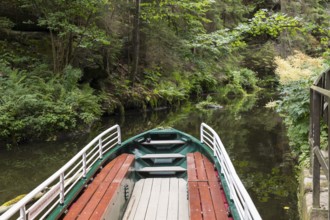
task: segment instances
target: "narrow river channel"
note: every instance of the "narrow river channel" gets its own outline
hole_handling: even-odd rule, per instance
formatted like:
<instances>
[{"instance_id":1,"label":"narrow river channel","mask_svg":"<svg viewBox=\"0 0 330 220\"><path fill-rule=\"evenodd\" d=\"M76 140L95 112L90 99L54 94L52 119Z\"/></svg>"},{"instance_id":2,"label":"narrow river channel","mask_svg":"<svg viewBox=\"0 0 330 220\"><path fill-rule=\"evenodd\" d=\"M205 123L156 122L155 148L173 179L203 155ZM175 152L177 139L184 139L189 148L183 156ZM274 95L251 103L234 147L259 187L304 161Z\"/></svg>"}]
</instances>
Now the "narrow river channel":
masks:
<instances>
[{"instance_id":1,"label":"narrow river channel","mask_svg":"<svg viewBox=\"0 0 330 220\"><path fill-rule=\"evenodd\" d=\"M144 113L128 112L125 116L111 117L105 119L88 134L83 134L64 140L58 141L34 143L9 149L0 146L0 205L5 202L17 196L30 191L59 168L95 136L101 131L117 123L122 127L123 139L149 129L160 126L171 126L199 138L199 127L201 122L207 123L218 132L238 173L256 205L263 219L267 220L280 219L286 220L291 219L299 219L297 208L297 182L294 170L295 163L291 156L285 129L280 118L273 110L263 107L271 98L259 96L249 96L242 99L231 100L221 103L225 108L212 110L197 110L192 103L186 104L175 110L168 109Z\"/></svg>"}]
</instances>

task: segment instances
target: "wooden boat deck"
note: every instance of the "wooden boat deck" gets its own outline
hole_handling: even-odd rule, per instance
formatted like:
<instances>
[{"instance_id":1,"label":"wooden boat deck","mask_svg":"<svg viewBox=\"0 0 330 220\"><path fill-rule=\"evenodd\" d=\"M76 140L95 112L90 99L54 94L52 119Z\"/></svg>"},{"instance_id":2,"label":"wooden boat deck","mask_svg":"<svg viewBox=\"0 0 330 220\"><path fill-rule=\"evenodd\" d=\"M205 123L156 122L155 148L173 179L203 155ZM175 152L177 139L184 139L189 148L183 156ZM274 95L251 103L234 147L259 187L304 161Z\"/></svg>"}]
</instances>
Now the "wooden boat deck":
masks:
<instances>
[{"instance_id":1,"label":"wooden boat deck","mask_svg":"<svg viewBox=\"0 0 330 220\"><path fill-rule=\"evenodd\" d=\"M148 178L139 180L135 185L134 190L125 213L123 219L124 220L147 220L151 219L164 220L188 220L189 216L187 194L187 183L184 179L178 178Z\"/></svg>"},{"instance_id":2,"label":"wooden boat deck","mask_svg":"<svg viewBox=\"0 0 330 220\"><path fill-rule=\"evenodd\" d=\"M222 220L233 219L230 217L228 217L228 204L223 190L219 179L212 163L203 155L199 151L194 153L188 153L187 156L188 187L189 202L190 218L192 220L203 220L201 219L210 220Z\"/></svg>"},{"instance_id":3,"label":"wooden boat deck","mask_svg":"<svg viewBox=\"0 0 330 220\"><path fill-rule=\"evenodd\" d=\"M133 183L125 182L125 178L128 174L130 169L134 163L134 155L126 154L122 154L107 164L86 189L76 202L71 205L64 219L106 219L110 217L113 219L121 218L125 220L153 219L166 220L203 220L222 220L233 219L228 214L228 204L217 173L214 168L213 164L203 155L199 152L186 154L187 163L188 182L182 178L150 178L142 179L136 182L133 190ZM129 200L128 204L123 200L124 196L120 196L121 199L117 199L119 194L125 194L125 192L119 192L129 183L129 188L133 191ZM123 213L125 206L127 210Z\"/></svg>"}]
</instances>

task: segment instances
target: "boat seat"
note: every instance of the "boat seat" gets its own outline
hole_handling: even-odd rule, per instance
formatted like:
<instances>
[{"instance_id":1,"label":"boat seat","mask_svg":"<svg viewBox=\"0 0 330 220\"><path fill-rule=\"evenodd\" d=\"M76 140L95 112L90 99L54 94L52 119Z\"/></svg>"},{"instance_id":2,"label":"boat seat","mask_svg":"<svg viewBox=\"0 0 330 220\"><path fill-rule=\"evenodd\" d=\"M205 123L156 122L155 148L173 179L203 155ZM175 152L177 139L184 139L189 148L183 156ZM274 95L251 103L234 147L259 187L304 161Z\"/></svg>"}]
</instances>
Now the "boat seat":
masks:
<instances>
[{"instance_id":1,"label":"boat seat","mask_svg":"<svg viewBox=\"0 0 330 220\"><path fill-rule=\"evenodd\" d=\"M140 173L145 173L163 175L169 175L174 174L178 172L185 172L186 170L185 168L178 166L163 166L159 167L144 167L136 171Z\"/></svg>"},{"instance_id":2,"label":"boat seat","mask_svg":"<svg viewBox=\"0 0 330 220\"><path fill-rule=\"evenodd\" d=\"M119 209L127 205L127 197L132 191L134 185L134 181L131 177L131 167L134 166L134 155L130 154L122 154L115 158L102 169L81 195L69 208L67 213L64 217L65 220L79 219L109 219L109 214L115 219L119 219L122 214L118 212Z\"/></svg>"},{"instance_id":3,"label":"boat seat","mask_svg":"<svg viewBox=\"0 0 330 220\"><path fill-rule=\"evenodd\" d=\"M141 157L141 158L146 159L166 159L171 158L169 159L175 158L173 159L180 158L185 158L185 156L181 154L177 153L169 153L165 154L146 154L142 156Z\"/></svg>"},{"instance_id":4,"label":"boat seat","mask_svg":"<svg viewBox=\"0 0 330 220\"><path fill-rule=\"evenodd\" d=\"M203 220L201 219L210 220L216 219L218 220L233 219L230 217L228 217L228 204L217 173L214 168L213 164L203 155L199 151L194 153L187 153L188 191L189 206L190 218L192 220Z\"/></svg>"},{"instance_id":5,"label":"boat seat","mask_svg":"<svg viewBox=\"0 0 330 220\"><path fill-rule=\"evenodd\" d=\"M181 145L186 143L185 141L181 140L152 140L148 141L142 142L142 145L162 145L177 144L177 145L181 144Z\"/></svg>"},{"instance_id":6,"label":"boat seat","mask_svg":"<svg viewBox=\"0 0 330 220\"><path fill-rule=\"evenodd\" d=\"M155 164L164 164L173 163L175 160L185 158L185 155L183 155L179 153L160 153L156 154L146 154L140 157L142 159L146 160L150 160Z\"/></svg>"}]
</instances>

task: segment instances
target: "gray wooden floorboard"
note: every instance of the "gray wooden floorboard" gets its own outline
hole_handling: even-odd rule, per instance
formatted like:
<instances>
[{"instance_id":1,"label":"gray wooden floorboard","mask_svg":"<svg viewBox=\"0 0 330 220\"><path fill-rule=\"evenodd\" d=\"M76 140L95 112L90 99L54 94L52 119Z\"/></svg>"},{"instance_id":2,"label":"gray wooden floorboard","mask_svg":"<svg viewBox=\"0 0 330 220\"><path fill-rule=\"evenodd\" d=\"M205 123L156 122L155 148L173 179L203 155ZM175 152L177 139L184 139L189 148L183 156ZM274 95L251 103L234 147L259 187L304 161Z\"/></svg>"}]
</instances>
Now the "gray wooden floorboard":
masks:
<instances>
[{"instance_id":1,"label":"gray wooden floorboard","mask_svg":"<svg viewBox=\"0 0 330 220\"><path fill-rule=\"evenodd\" d=\"M160 198L161 181L163 179L159 178L155 178L153 181L152 191L151 192L150 199L147 212L145 219L148 220L155 220L156 218L157 213L157 209Z\"/></svg>"},{"instance_id":2,"label":"gray wooden floorboard","mask_svg":"<svg viewBox=\"0 0 330 220\"><path fill-rule=\"evenodd\" d=\"M187 183L184 179L180 178L148 178L139 180L135 185L134 189L127 208L126 209L123 219L128 220L137 220L141 219L152 220L189 220L189 212L187 196Z\"/></svg>"}]
</instances>

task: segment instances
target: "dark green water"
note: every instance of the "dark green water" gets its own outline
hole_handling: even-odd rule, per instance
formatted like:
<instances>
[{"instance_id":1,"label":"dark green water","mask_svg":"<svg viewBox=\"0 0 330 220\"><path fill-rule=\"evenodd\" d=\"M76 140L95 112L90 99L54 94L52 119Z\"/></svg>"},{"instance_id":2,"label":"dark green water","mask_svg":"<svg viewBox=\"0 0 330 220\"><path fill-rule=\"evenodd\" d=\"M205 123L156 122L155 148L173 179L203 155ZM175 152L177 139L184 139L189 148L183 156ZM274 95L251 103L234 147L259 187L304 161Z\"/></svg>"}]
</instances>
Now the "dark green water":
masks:
<instances>
[{"instance_id":1,"label":"dark green water","mask_svg":"<svg viewBox=\"0 0 330 220\"><path fill-rule=\"evenodd\" d=\"M159 126L171 126L199 138L199 127L201 122L207 123L218 132L238 173L256 205L263 219L267 220L280 219L298 219L297 202L297 183L294 171L294 161L290 156L290 151L285 133L285 129L278 115L272 110L263 107L270 98L264 97L245 97L247 98L225 102L223 109L202 111L198 110L191 104L185 105L176 110L166 110L144 113L128 112L125 117L113 117L105 119L88 134L83 134L70 139L53 142L34 143L9 150L0 147L0 204L17 196L30 191L59 168L101 131L117 123L121 126L124 139L141 132Z\"/></svg>"}]
</instances>

